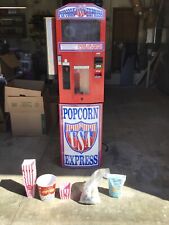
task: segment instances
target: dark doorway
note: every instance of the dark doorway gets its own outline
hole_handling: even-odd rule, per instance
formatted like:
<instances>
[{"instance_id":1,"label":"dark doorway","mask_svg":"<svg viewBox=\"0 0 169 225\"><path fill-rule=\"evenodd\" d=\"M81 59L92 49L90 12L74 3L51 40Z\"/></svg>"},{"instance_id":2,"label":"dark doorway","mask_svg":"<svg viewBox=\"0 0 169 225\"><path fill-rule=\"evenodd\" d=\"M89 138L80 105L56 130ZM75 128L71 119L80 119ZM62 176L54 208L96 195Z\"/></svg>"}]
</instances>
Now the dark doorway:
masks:
<instances>
[{"instance_id":1,"label":"dark doorway","mask_svg":"<svg viewBox=\"0 0 169 225\"><path fill-rule=\"evenodd\" d=\"M113 11L113 27L112 46L112 72L119 71L121 66L121 60L122 44L127 43L137 43L138 35L138 27L139 17L135 15L132 8L114 8Z\"/></svg>"}]
</instances>

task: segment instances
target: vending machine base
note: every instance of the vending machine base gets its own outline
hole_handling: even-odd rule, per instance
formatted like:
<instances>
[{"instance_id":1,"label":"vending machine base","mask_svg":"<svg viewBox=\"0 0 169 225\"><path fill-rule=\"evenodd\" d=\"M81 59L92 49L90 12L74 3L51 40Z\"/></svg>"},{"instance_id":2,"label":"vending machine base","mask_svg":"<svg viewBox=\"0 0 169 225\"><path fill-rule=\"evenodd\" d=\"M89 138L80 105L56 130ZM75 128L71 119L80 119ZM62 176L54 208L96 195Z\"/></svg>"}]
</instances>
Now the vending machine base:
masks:
<instances>
[{"instance_id":1,"label":"vending machine base","mask_svg":"<svg viewBox=\"0 0 169 225\"><path fill-rule=\"evenodd\" d=\"M97 167L101 165L102 155L102 121L103 103L97 104L59 104L60 124L60 142L61 164L63 167L80 168L84 168Z\"/></svg>"}]
</instances>

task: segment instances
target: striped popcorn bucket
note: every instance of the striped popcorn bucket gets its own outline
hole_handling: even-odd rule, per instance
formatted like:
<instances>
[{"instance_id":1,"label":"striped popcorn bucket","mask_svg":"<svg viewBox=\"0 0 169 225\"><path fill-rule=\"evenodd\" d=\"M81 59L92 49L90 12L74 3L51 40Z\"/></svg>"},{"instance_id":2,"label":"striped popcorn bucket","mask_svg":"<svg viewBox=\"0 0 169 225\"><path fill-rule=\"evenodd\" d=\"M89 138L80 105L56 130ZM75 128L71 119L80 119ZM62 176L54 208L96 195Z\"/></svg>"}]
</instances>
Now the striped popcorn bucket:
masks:
<instances>
[{"instance_id":1,"label":"striped popcorn bucket","mask_svg":"<svg viewBox=\"0 0 169 225\"><path fill-rule=\"evenodd\" d=\"M63 199L70 199L71 195L71 188L72 184L69 182L64 182L66 183L62 183L59 188L60 198Z\"/></svg>"},{"instance_id":2,"label":"striped popcorn bucket","mask_svg":"<svg viewBox=\"0 0 169 225\"><path fill-rule=\"evenodd\" d=\"M38 187L40 199L43 201L49 201L54 199L55 198L56 182L56 176L52 174L46 174L39 176L37 179L36 183Z\"/></svg>"},{"instance_id":3,"label":"striped popcorn bucket","mask_svg":"<svg viewBox=\"0 0 169 225\"><path fill-rule=\"evenodd\" d=\"M27 197L32 198L35 196L36 179L37 177L36 164L36 160L34 159L25 159L22 164L21 166L22 168L23 181L25 188Z\"/></svg>"}]
</instances>

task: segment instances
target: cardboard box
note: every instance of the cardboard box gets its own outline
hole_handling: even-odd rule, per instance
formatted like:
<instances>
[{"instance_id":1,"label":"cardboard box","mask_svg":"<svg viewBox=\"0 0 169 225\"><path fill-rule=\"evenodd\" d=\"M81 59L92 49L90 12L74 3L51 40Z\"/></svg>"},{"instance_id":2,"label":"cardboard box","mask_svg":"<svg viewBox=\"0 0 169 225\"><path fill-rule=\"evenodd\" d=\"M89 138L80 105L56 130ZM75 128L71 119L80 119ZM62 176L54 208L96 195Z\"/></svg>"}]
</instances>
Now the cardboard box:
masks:
<instances>
[{"instance_id":1,"label":"cardboard box","mask_svg":"<svg viewBox=\"0 0 169 225\"><path fill-rule=\"evenodd\" d=\"M0 58L5 65L10 68L14 69L18 67L19 67L20 64L19 61L13 53L8 53L6 54L0 55Z\"/></svg>"},{"instance_id":2,"label":"cardboard box","mask_svg":"<svg viewBox=\"0 0 169 225\"><path fill-rule=\"evenodd\" d=\"M44 82L42 81L20 80L15 80L11 82L5 88L5 112L9 112L10 114L12 131L13 135L26 136L31 136L44 134L46 131L46 120L44 102Z\"/></svg>"},{"instance_id":3,"label":"cardboard box","mask_svg":"<svg viewBox=\"0 0 169 225\"><path fill-rule=\"evenodd\" d=\"M20 62L19 61L16 57L15 54L11 53L6 53L8 54L0 55L0 68L1 72L5 77L8 80L12 79L15 75L15 70L20 66Z\"/></svg>"}]
</instances>

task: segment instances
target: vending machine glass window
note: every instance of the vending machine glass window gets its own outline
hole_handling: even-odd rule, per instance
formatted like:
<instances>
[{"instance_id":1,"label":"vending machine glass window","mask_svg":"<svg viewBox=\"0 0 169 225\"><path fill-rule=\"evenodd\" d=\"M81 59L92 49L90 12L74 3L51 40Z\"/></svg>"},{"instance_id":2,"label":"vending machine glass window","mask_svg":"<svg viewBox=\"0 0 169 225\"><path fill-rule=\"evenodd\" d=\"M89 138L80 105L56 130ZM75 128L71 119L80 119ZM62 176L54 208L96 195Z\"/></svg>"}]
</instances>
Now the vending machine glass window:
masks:
<instances>
[{"instance_id":1,"label":"vending machine glass window","mask_svg":"<svg viewBox=\"0 0 169 225\"><path fill-rule=\"evenodd\" d=\"M89 94L89 66L74 66L74 74L75 86L74 90L75 94Z\"/></svg>"},{"instance_id":2,"label":"vending machine glass window","mask_svg":"<svg viewBox=\"0 0 169 225\"><path fill-rule=\"evenodd\" d=\"M62 23L62 41L65 42L99 42L100 40L100 21L96 20L63 20Z\"/></svg>"}]
</instances>

